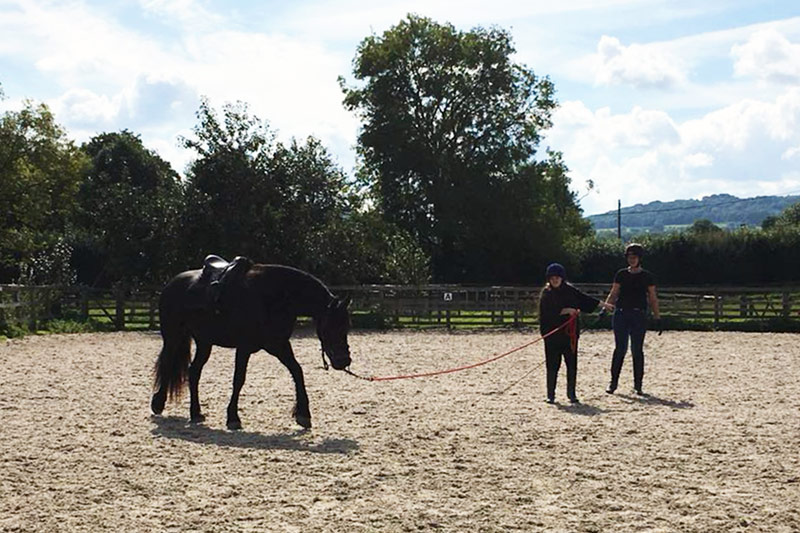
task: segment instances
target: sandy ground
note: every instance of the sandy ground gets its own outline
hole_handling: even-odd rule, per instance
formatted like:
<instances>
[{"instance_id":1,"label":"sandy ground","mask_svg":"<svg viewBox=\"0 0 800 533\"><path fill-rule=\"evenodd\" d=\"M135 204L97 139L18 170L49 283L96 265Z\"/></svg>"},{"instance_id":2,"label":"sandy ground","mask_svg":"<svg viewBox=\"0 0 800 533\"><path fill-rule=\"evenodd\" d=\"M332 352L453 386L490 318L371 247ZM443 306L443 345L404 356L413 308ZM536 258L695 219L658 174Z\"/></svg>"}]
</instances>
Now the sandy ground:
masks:
<instances>
[{"instance_id":1,"label":"sandy ground","mask_svg":"<svg viewBox=\"0 0 800 533\"><path fill-rule=\"evenodd\" d=\"M293 342L306 376L315 428L303 433L289 415L295 397L288 371L264 352L252 358L241 402L242 432L226 431L225 417L233 366L233 351L216 348L201 381L201 397L207 420L204 425L188 425L188 396L168 405L162 418L149 413L151 364L160 347L160 336L150 333L86 334L31 337L0 343L0 531L183 531L626 531L800 531L800 335L668 332L647 338L646 398L632 396L629 357L617 395L604 394L613 339L608 331L583 336L577 389L584 403L576 407L566 403L563 368L556 406L544 403L543 351L540 343L481 368L432 378L382 382L362 381L339 372L321 370L318 340L302 334ZM533 333L357 332L351 335L355 370L365 375L389 375L440 369L477 361L530 341Z\"/></svg>"}]
</instances>

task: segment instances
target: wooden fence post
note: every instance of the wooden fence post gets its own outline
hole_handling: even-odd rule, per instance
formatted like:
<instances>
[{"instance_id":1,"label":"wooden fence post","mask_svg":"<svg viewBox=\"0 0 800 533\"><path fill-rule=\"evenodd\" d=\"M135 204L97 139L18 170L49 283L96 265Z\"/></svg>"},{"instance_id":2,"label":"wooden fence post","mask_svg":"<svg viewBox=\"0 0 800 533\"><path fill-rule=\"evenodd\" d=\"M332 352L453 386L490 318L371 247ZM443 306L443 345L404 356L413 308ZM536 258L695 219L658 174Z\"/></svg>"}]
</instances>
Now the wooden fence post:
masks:
<instances>
[{"instance_id":1,"label":"wooden fence post","mask_svg":"<svg viewBox=\"0 0 800 533\"><path fill-rule=\"evenodd\" d=\"M714 329L718 328L721 316L722 310L722 296L716 291L714 291Z\"/></svg>"},{"instance_id":2,"label":"wooden fence post","mask_svg":"<svg viewBox=\"0 0 800 533\"><path fill-rule=\"evenodd\" d=\"M80 308L81 318L85 321L89 321L89 300L88 289L82 286L79 293L80 301Z\"/></svg>"},{"instance_id":3,"label":"wooden fence post","mask_svg":"<svg viewBox=\"0 0 800 533\"><path fill-rule=\"evenodd\" d=\"M788 290L784 290L782 293L782 318L788 318L791 313L791 298L790 294Z\"/></svg>"},{"instance_id":4,"label":"wooden fence post","mask_svg":"<svg viewBox=\"0 0 800 533\"><path fill-rule=\"evenodd\" d=\"M125 318L124 314L125 308L125 289L121 286L117 286L114 291L115 303L115 327L119 332L125 329Z\"/></svg>"},{"instance_id":5,"label":"wooden fence post","mask_svg":"<svg viewBox=\"0 0 800 533\"><path fill-rule=\"evenodd\" d=\"M156 329L156 314L158 298L157 299L153 293L149 299L149 329L152 330Z\"/></svg>"}]
</instances>

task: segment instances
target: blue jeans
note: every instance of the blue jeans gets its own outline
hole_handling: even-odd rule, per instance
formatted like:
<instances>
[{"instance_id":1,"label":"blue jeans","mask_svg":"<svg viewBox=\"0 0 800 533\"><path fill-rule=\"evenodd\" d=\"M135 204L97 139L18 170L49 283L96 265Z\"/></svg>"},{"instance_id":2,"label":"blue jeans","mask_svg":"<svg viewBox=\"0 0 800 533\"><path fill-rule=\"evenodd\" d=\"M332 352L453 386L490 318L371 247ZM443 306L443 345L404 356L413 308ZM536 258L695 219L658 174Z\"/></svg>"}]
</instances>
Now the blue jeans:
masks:
<instances>
[{"instance_id":1,"label":"blue jeans","mask_svg":"<svg viewBox=\"0 0 800 533\"><path fill-rule=\"evenodd\" d=\"M619 377L628 348L628 341L630 338L633 364L634 389L641 390L644 371L644 358L643 347L646 330L646 315L644 310L634 309L617 309L612 318L612 325L615 341L615 348L612 359L610 388L617 389Z\"/></svg>"}]
</instances>

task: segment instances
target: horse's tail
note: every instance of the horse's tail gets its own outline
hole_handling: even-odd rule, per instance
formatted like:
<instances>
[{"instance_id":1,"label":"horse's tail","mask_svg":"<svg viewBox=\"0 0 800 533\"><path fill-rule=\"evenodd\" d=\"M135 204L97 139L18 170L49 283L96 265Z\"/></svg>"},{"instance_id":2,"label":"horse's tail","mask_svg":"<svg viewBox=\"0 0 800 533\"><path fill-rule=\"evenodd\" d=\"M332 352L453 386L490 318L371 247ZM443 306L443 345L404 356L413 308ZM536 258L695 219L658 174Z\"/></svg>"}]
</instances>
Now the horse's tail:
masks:
<instances>
[{"instance_id":1,"label":"horse's tail","mask_svg":"<svg viewBox=\"0 0 800 533\"><path fill-rule=\"evenodd\" d=\"M154 390L161 392L165 391L169 399L179 398L183 391L184 385L187 380L189 362L191 357L191 336L187 333L177 331L177 335L168 339L165 335L163 346L154 366Z\"/></svg>"},{"instance_id":2,"label":"horse's tail","mask_svg":"<svg viewBox=\"0 0 800 533\"><path fill-rule=\"evenodd\" d=\"M161 351L154 365L154 393L151 405L154 413L158 414L162 412L167 399L174 399L180 397L187 379L189 362L191 358L191 336L176 314L177 310L173 300L177 288L169 284L161 294L159 309L160 313L160 326L163 342Z\"/></svg>"}]
</instances>

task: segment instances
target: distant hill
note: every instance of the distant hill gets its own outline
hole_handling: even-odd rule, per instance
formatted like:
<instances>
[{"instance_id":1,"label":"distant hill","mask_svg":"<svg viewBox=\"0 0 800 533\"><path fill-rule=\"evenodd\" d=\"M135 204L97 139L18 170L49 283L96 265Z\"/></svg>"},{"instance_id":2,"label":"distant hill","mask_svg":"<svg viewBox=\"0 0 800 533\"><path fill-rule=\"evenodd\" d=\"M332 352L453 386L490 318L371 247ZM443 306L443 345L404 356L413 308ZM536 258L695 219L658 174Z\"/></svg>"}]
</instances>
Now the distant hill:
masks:
<instances>
[{"instance_id":1,"label":"distant hill","mask_svg":"<svg viewBox=\"0 0 800 533\"><path fill-rule=\"evenodd\" d=\"M688 225L699 219L707 219L722 227L737 228L743 225L759 226L766 217L777 214L790 205L800 202L800 195L790 196L762 196L751 198L740 198L726 194L718 194L705 197L699 200L679 200L668 202L658 201L621 208L621 219L623 228L629 233L633 228L638 232L660 232L673 230ZM596 230L617 230L617 211L610 211L606 213L588 216Z\"/></svg>"}]
</instances>

